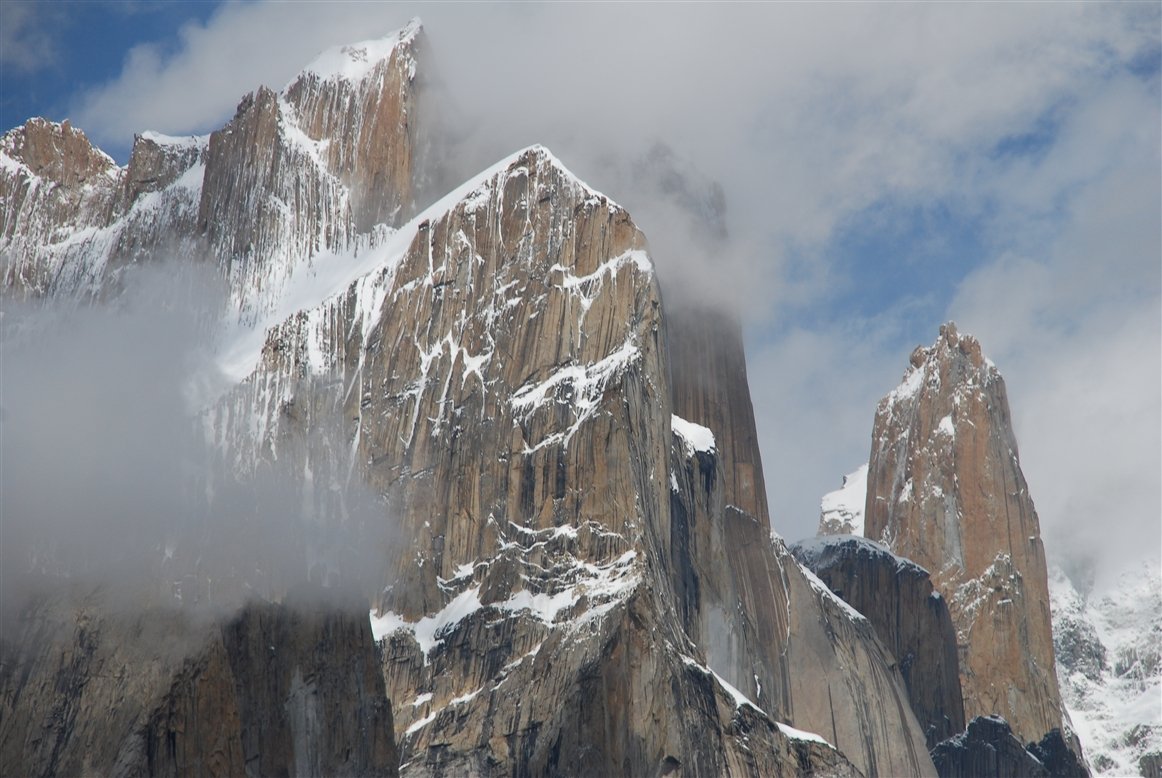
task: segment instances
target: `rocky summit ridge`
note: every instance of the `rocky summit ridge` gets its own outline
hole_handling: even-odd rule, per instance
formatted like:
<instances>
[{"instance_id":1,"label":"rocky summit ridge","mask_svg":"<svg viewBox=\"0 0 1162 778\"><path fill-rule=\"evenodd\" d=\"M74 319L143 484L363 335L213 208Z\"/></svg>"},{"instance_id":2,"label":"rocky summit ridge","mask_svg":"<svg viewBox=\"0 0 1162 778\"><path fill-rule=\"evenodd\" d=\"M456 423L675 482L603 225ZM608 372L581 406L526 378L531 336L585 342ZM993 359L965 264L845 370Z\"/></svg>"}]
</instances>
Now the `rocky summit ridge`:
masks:
<instances>
[{"instance_id":1,"label":"rocky summit ridge","mask_svg":"<svg viewBox=\"0 0 1162 778\"><path fill-rule=\"evenodd\" d=\"M426 35L416 22L395 34L325 52L278 92L264 87L245 97L226 125L205 137L136 136L129 164L120 168L70 125L33 119L0 138L0 252L6 300L99 304L125 293L124 275L162 259L214 267L224 285L215 361L224 382L192 419L210 446L189 488L210 515L252 478L279 474L284 540L302 571L275 575L262 559L211 555L194 530L156 550L155 573L132 618L81 588L29 570L40 586L0 645L0 749L5 771L254 774L347 771L416 775L936 775L925 735L942 711L915 711L909 683L922 676L896 655L915 629L893 641L801 563L771 529L739 324L732 315L696 306L667 306L660 283L666 266L626 210L579 179L541 145L522 149L457 186L448 186L425 87ZM914 360L917 375L885 405L868 478L867 529L956 589L952 621L975 644L983 626L963 614L1001 613L995 637L1028 652L1045 669L1037 615L1038 591L1032 551L980 552L945 519L933 541L913 530L904 486L926 507L948 465L961 484L976 476L1015 484L1016 536L1039 536L1018 471L910 454L909 442L947 433L972 441L972 425L1008 417L1002 388L970 341L951 332ZM1036 728L1053 717L1043 703L1057 694L1030 667L1007 714ZM361 618L323 598L295 599L301 579L359 589ZM171 623L182 649L151 657L140 636ZM1000 598L962 594L1004 555ZM993 705L985 675L1002 667L987 657L973 665L973 704ZM924 389L971 378L952 411ZM355 577L349 550L334 552L340 533L372 563ZM910 569L892 585L922 600L930 594ZM958 516L977 505L958 496L941 515ZM900 506L889 512L873 506L873 492ZM216 615L190 611L213 600Z\"/></svg>"}]
</instances>

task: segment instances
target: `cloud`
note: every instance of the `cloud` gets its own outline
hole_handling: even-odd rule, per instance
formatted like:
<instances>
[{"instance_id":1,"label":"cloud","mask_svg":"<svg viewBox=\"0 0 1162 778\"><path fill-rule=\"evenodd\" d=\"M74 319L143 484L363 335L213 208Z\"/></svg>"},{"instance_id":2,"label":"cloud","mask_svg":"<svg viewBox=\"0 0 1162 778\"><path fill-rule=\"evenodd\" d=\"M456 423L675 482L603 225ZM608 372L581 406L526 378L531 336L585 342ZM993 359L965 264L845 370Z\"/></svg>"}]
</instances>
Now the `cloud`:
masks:
<instances>
[{"instance_id":1,"label":"cloud","mask_svg":"<svg viewBox=\"0 0 1162 778\"><path fill-rule=\"evenodd\" d=\"M73 114L93 138L119 144L144 127L175 133L213 129L229 117L241 94L263 83L279 87L323 47L385 34L417 11L426 19L434 61L462 130L456 161L465 176L528 142L545 142L581 177L629 206L652 240L661 272L746 312L752 386L776 527L792 536L815 527L818 497L867 456L874 404L899 378L912 345L931 342L941 318L956 316L1008 374L1024 460L1047 528L1083 520L1075 506L1106 504L1111 513L1149 512L1160 487L1149 439L1121 424L1086 424L1068 446L1044 411L1069 394L1063 364L1100 364L1108 388L1140 387L1126 402L1152 419L1160 398L1145 374L1159 365L1148 318L1158 299L1159 8L1150 4L716 5L401 5L258 3L224 5L205 22L186 25L174 52L148 44L132 50L118 79L79 96ZM659 141L724 188L729 241L691 265L678 256L688 224L626 180L626 165ZM900 227L898 257L887 247L853 273L851 256L839 257L838 235L884 217ZM936 238L908 220L936 209L976 232L970 246ZM1115 454L1121 439L1126 453L1084 477L1063 458L1090 445ZM1111 418L1096 385L1070 406L1096 419ZM1145 350L1137 363L1099 358L1111 338ZM908 281L916 261L940 262L940 289ZM858 278L878 273L902 279L895 293L861 291ZM1117 488L1127 472L1140 488Z\"/></svg>"},{"instance_id":2,"label":"cloud","mask_svg":"<svg viewBox=\"0 0 1162 778\"><path fill-rule=\"evenodd\" d=\"M1014 185L1016 202L1055 205L1043 228L1033 232L1043 243L1014 240L1014 248L976 270L961 286L949 309L965 330L974 332L1006 376L1023 465L1051 552L1096 557L1107 570L1144 555L1156 557L1162 547L1162 279L1162 195L1159 178L1162 142L1155 81L1118 80L1077 108L1041 165L1027 167Z\"/></svg>"},{"instance_id":3,"label":"cloud","mask_svg":"<svg viewBox=\"0 0 1162 778\"><path fill-rule=\"evenodd\" d=\"M48 3L17 0L11 0L0 4L0 65L3 69L24 73L37 72L53 66L57 58L59 49L56 38L50 33L53 27L66 22L59 9Z\"/></svg>"},{"instance_id":4,"label":"cloud","mask_svg":"<svg viewBox=\"0 0 1162 778\"><path fill-rule=\"evenodd\" d=\"M103 306L23 307L10 300L0 321L0 566L0 626L18 612L26 595L51 582L64 580L107 589L122 607L172 603L176 594L187 605L196 591L198 603L220 609L240 605L242 595L276 597L307 579L375 594L393 529L384 506L367 490L357 487L327 492L327 500L337 496L343 513L316 510L300 469L274 461L247 473L236 472L206 437L199 401L190 391L215 371L212 337L221 319L222 280L205 264L159 262L155 266L130 268L121 278L126 292ZM337 559L344 561L341 580L333 574Z\"/></svg>"}]
</instances>

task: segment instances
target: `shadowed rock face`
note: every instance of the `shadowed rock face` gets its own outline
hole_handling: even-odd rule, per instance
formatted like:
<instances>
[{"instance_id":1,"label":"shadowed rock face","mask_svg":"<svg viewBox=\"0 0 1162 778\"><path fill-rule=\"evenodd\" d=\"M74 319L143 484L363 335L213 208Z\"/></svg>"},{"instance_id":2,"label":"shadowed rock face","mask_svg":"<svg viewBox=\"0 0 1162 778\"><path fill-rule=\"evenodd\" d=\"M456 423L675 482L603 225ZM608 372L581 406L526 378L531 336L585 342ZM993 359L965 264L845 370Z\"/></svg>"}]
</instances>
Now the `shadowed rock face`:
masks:
<instances>
[{"instance_id":1,"label":"shadowed rock face","mask_svg":"<svg viewBox=\"0 0 1162 778\"><path fill-rule=\"evenodd\" d=\"M132 776L330 774L397 775L397 760L390 707L379 670L378 655L362 607L291 599L289 605L250 604L233 617L213 620L168 608L149 608L130 614L124 602L114 608L98 596L59 595L43 598L27 609L0 649L0 762L18 774L112 774Z\"/></svg>"},{"instance_id":2,"label":"shadowed rock face","mask_svg":"<svg viewBox=\"0 0 1162 778\"><path fill-rule=\"evenodd\" d=\"M997 717L978 717L969 722L966 732L939 744L933 750L932 755L941 778L977 778L981 776L995 776L999 778L1047 778L1051 774L1041 762L1022 745L1004 719Z\"/></svg>"},{"instance_id":3,"label":"shadowed rock face","mask_svg":"<svg viewBox=\"0 0 1162 778\"><path fill-rule=\"evenodd\" d=\"M709 665L766 710L800 728L818 733L839 748L865 775L907 775L934 774L919 725L915 720L893 658L877 639L870 622L846 606L798 564L782 542L754 518L725 505L724 493L730 482L720 474L717 451L699 450L675 431L671 476L671 568L686 633L705 650ZM780 648L778 652L753 649L763 629Z\"/></svg>"},{"instance_id":4,"label":"shadowed rock face","mask_svg":"<svg viewBox=\"0 0 1162 778\"><path fill-rule=\"evenodd\" d=\"M835 593L870 620L880 638L899 664L913 709L924 732L929 747L964 730L964 711L957 660L956 633L943 598L934 590L927 571L890 553L881 546L860 537L838 536L804 541L791 546L791 552Z\"/></svg>"},{"instance_id":5,"label":"shadowed rock face","mask_svg":"<svg viewBox=\"0 0 1162 778\"><path fill-rule=\"evenodd\" d=\"M960 650L960 668L966 718L997 713L1009 721L1019 738L1033 740L1062 725L1062 706L1055 673L1045 556L1037 516L1020 468L1003 378L982 355L979 343L947 324L932 347L915 349L904 382L880 402L875 419L865 512L867 536L932 571L933 582L949 604Z\"/></svg>"}]
</instances>

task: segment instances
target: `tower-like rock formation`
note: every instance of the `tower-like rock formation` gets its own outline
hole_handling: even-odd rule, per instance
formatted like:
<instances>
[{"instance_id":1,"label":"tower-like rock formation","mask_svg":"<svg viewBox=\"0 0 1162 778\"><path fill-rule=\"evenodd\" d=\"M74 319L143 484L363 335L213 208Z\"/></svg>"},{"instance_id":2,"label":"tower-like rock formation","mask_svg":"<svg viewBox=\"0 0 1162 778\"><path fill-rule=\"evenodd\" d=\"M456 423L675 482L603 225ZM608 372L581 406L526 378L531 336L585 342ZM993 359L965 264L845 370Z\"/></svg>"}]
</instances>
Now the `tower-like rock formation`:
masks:
<instances>
[{"instance_id":1,"label":"tower-like rock formation","mask_svg":"<svg viewBox=\"0 0 1162 778\"><path fill-rule=\"evenodd\" d=\"M1004 382L995 366L983 356L977 339L960 333L949 322L931 347L915 349L903 383L881 401L876 412L867 484L865 535L931 571L935 584L947 601L957 632L966 719L993 714L1004 716L1022 742L1038 742L1049 730L1062 728L1063 710L1055 673L1046 564L1037 515L1020 467Z\"/></svg>"},{"instance_id":2,"label":"tower-like rock formation","mask_svg":"<svg viewBox=\"0 0 1162 778\"><path fill-rule=\"evenodd\" d=\"M70 124L34 119L0 137L0 260L6 294L13 297L98 296L106 292L124 265L151 259L213 260L222 268L231 285L231 303L243 319L256 324L276 306L291 275L309 261L315 267L356 246L374 242L415 213L418 199L442 183L438 156L432 152L434 133L424 133L419 108L419 64L425 47L423 29L415 22L387 37L325 51L279 93L264 86L242 99L232 120L210 136L170 137L148 131L136 136L128 165L121 168Z\"/></svg>"},{"instance_id":3,"label":"tower-like rock formation","mask_svg":"<svg viewBox=\"0 0 1162 778\"><path fill-rule=\"evenodd\" d=\"M205 500L230 492L231 478L280 469L293 473L285 497L318 525L286 527L321 580L344 579L344 559L323 554L335 523L355 522L348 500L354 487L368 488L382 522L398 527L392 543L361 535L377 559L370 612L405 774L744 774L930 775L935 772L894 660L865 620L800 566L770 529L738 322L705 309L669 316L647 241L626 210L576 178L543 146L520 150L423 208L433 169L416 125L417 27L383 40L330 51L279 92L264 88L243 99L231 122L205 139L141 135L128 168L93 163L110 182L95 194L52 166L29 167L23 129L6 135L0 182L7 291L14 296L101 295L121 265L147 260L172 240L181 259L211 258L228 281L231 318L221 335L218 365L233 383L198 418L214 447ZM156 705L154 689L127 688L135 725L150 711L141 737L66 725L60 739L77 755L91 742L115 754L127 747L160 773L178 762L149 762L183 732L202 732L203 679L225 667L215 648L200 666L160 674L177 692ZM222 713L272 735L275 756L286 742L278 694L310 704L311 666L325 642L304 649L302 678L271 668L276 693ZM169 749L183 760L206 745L226 772L263 749L217 736ZM298 645L297 635L257 618L238 640L252 672L265 645ZM4 655L7 678L46 674L27 633ZM73 699L42 686L36 694L11 696L4 723ZM37 766L37 749L21 732L11 737L13 764ZM57 197L94 198L78 230ZM230 559L234 589L253 591L244 560ZM189 560L182 536L164 551L170 570ZM54 148L84 146L53 126ZM290 768L282 757L252 769L266 773ZM309 752L292 764L332 768ZM86 664L75 671L78 686L94 671Z\"/></svg>"}]
</instances>

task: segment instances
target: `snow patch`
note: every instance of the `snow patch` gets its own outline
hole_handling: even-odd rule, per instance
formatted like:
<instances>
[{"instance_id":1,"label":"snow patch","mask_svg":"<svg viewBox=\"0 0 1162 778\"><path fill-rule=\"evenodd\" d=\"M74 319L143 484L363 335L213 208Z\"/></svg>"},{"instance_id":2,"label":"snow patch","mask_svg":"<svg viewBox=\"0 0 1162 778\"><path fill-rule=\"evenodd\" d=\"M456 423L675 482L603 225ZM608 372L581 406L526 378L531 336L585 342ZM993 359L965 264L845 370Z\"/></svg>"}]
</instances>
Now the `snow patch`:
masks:
<instances>
[{"instance_id":1,"label":"snow patch","mask_svg":"<svg viewBox=\"0 0 1162 778\"><path fill-rule=\"evenodd\" d=\"M716 441L713 433L709 428L686 420L676 415L672 415L671 420L672 431L682 440L687 458L693 458L697 451L712 454L716 453Z\"/></svg>"},{"instance_id":2,"label":"snow patch","mask_svg":"<svg viewBox=\"0 0 1162 778\"><path fill-rule=\"evenodd\" d=\"M147 130L138 134L141 138L157 145L174 148L195 149L203 150L208 147L210 135L202 135L170 136L154 131Z\"/></svg>"},{"instance_id":3,"label":"snow patch","mask_svg":"<svg viewBox=\"0 0 1162 778\"><path fill-rule=\"evenodd\" d=\"M947 415L942 418L937 428L937 432L948 437L955 437L955 429L951 415Z\"/></svg>"},{"instance_id":4,"label":"snow patch","mask_svg":"<svg viewBox=\"0 0 1162 778\"><path fill-rule=\"evenodd\" d=\"M411 42L421 30L422 25L420 19L414 17L405 27L382 38L363 41L358 43L336 46L322 52L293 79L291 84L308 74L314 74L322 80L343 80L356 82L364 80L378 64L387 60L398 45Z\"/></svg>"},{"instance_id":5,"label":"snow patch","mask_svg":"<svg viewBox=\"0 0 1162 778\"><path fill-rule=\"evenodd\" d=\"M818 734L798 729L780 722L776 722L781 732L788 737L795 740L805 741L819 743L834 749L834 745Z\"/></svg>"},{"instance_id":6,"label":"snow patch","mask_svg":"<svg viewBox=\"0 0 1162 778\"><path fill-rule=\"evenodd\" d=\"M820 505L821 514L820 523L821 528L832 526L842 531L843 534L864 535L864 516L867 488L868 465L864 464L844 477L842 488L826 494L822 497Z\"/></svg>"},{"instance_id":7,"label":"snow patch","mask_svg":"<svg viewBox=\"0 0 1162 778\"><path fill-rule=\"evenodd\" d=\"M513 410L527 420L539 409L550 402L570 405L573 411L573 421L566 430L553 433L534 445L525 447L524 453L529 454L549 445L560 443L567 447L572 437L586 420L596 413L606 389L612 381L619 377L632 365L640 360L640 351L632 335L617 350L595 363L587 365L570 365L557 369L546 379L538 383L522 387L513 394L509 401Z\"/></svg>"},{"instance_id":8,"label":"snow patch","mask_svg":"<svg viewBox=\"0 0 1162 778\"><path fill-rule=\"evenodd\" d=\"M637 555L632 549L605 566L575 560L573 583L554 593L517 590L504 601L483 605L480 599L480 586L473 586L460 593L438 612L412 623L391 611L379 614L373 609L370 614L373 639L378 642L400 630L411 634L420 647L426 664L431 653L460 622L482 608L490 608L507 613L528 615L548 625L558 624L562 613L572 609L586 597L589 609L567 625L573 627L590 622L602 616L627 597L639 584L640 578L633 564Z\"/></svg>"}]
</instances>

